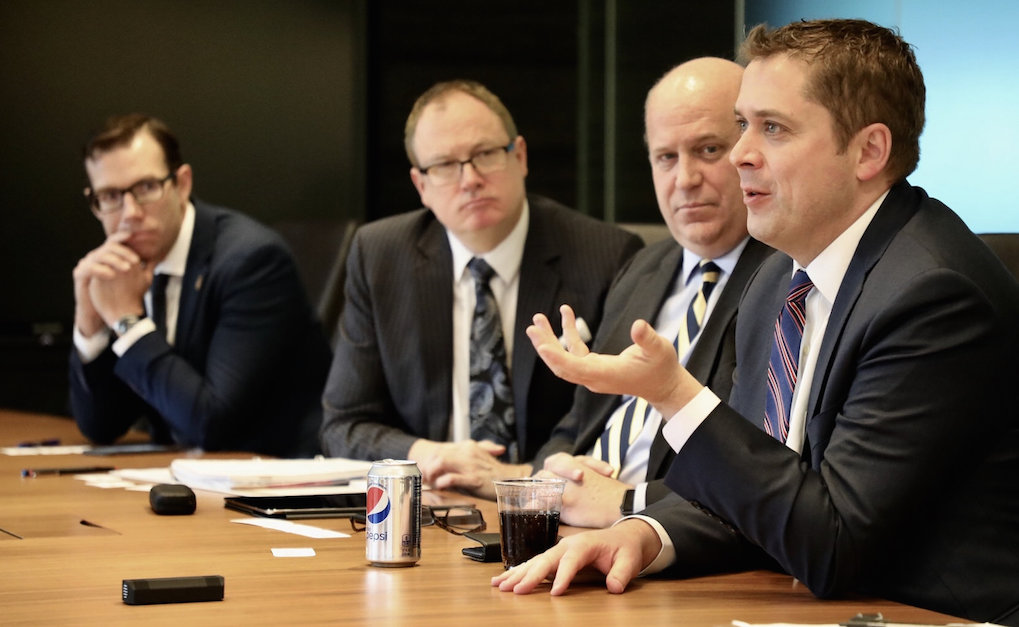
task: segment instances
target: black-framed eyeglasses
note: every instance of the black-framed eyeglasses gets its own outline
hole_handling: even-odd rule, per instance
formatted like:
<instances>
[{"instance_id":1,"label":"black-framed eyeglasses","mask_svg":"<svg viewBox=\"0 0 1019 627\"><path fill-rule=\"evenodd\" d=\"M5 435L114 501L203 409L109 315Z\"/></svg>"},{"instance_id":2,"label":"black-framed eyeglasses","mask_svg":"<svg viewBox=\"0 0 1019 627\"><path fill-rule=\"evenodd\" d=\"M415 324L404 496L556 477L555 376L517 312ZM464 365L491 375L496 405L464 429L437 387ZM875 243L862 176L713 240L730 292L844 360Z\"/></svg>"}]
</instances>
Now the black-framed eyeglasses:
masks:
<instances>
[{"instance_id":1,"label":"black-framed eyeglasses","mask_svg":"<svg viewBox=\"0 0 1019 627\"><path fill-rule=\"evenodd\" d=\"M422 526L435 525L451 533L458 535L485 530L487 526L483 518L481 511L476 508L460 506L453 507L431 506L422 506ZM361 515L350 516L351 528L355 533L365 531L365 516Z\"/></svg>"},{"instance_id":2,"label":"black-framed eyeglasses","mask_svg":"<svg viewBox=\"0 0 1019 627\"><path fill-rule=\"evenodd\" d=\"M140 180L125 188L104 188L96 191L89 188L84 188L84 194L93 210L101 214L111 214L121 210L123 206L125 194L130 193L137 204L142 205L158 201L163 197L165 190L165 185L167 181L175 180L176 173L172 172L163 178L149 177Z\"/></svg>"},{"instance_id":3,"label":"black-framed eyeglasses","mask_svg":"<svg viewBox=\"0 0 1019 627\"><path fill-rule=\"evenodd\" d=\"M437 184L450 184L459 181L465 164L470 163L477 173L483 175L505 169L508 162L508 154L515 148L516 140L512 140L507 145L484 149L474 153L469 159L461 161L453 160L434 164L430 166L418 168L420 172L427 175Z\"/></svg>"}]
</instances>

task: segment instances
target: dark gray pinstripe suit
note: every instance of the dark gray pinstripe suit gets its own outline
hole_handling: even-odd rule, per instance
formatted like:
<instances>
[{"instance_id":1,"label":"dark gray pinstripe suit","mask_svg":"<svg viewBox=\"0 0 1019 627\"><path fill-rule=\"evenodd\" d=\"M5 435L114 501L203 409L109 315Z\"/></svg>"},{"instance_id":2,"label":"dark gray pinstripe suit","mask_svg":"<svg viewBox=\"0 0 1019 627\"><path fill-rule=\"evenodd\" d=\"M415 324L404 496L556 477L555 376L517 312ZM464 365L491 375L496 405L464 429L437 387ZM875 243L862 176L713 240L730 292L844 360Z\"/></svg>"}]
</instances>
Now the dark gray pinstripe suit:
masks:
<instances>
[{"instance_id":1,"label":"dark gray pinstripe suit","mask_svg":"<svg viewBox=\"0 0 1019 627\"><path fill-rule=\"evenodd\" d=\"M346 300L336 352L323 399L325 411L321 439L326 454L363 459L404 458L417 437L446 441L451 408L452 372L452 258L444 228L426 208L367 224L355 235L347 265ZM529 194L530 222L522 260L511 370L517 420L517 436L523 461L531 459L572 404L573 385L556 378L538 358L524 331L535 313L542 312L558 322L558 305L570 302L595 333L602 317L603 301L616 272L642 244L636 236L578 213L548 199Z\"/></svg>"},{"instance_id":2,"label":"dark gray pinstripe suit","mask_svg":"<svg viewBox=\"0 0 1019 627\"><path fill-rule=\"evenodd\" d=\"M603 326L591 349L597 353L617 354L632 344L630 329L635 320L644 319L654 323L665 300L671 296L675 277L683 258L683 249L671 238L641 250L620 274L606 298ZM735 325L742 292L762 261L775 251L750 238L701 333L686 365L687 370L722 398L727 399L732 386L732 375L736 364L735 349ZM572 409L555 428L549 441L540 449L534 461L537 470L549 455L559 452L586 454L601 435L622 397L617 395L598 394L578 386ZM648 481L647 503L654 502L670 492L662 480L675 454L663 437L660 428L651 446L646 476Z\"/></svg>"}]
</instances>

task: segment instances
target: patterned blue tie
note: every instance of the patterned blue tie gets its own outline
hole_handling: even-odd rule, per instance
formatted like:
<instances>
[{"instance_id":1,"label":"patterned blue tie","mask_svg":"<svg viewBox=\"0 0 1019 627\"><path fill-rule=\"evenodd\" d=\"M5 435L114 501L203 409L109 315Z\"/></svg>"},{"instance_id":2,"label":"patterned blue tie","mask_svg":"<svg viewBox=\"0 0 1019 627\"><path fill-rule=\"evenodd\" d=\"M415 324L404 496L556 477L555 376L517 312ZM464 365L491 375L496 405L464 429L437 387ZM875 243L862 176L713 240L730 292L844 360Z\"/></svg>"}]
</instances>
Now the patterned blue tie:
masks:
<instances>
[{"instance_id":1,"label":"patterned blue tie","mask_svg":"<svg viewBox=\"0 0 1019 627\"><path fill-rule=\"evenodd\" d=\"M784 307L775 323L774 340L769 361L764 428L768 434L783 442L787 441L790 421L789 415L793 393L797 380L799 356L805 319L805 300L813 285L805 271L799 269L792 279Z\"/></svg>"},{"instance_id":2,"label":"patterned blue tie","mask_svg":"<svg viewBox=\"0 0 1019 627\"><path fill-rule=\"evenodd\" d=\"M516 463L519 457L515 433L515 414L510 376L508 371L501 319L496 301L490 287L489 282L496 272L481 258L473 258L467 265L475 283L476 301L470 336L470 365L469 410L472 440L488 440L506 446L506 453L501 457L505 461Z\"/></svg>"}]
</instances>

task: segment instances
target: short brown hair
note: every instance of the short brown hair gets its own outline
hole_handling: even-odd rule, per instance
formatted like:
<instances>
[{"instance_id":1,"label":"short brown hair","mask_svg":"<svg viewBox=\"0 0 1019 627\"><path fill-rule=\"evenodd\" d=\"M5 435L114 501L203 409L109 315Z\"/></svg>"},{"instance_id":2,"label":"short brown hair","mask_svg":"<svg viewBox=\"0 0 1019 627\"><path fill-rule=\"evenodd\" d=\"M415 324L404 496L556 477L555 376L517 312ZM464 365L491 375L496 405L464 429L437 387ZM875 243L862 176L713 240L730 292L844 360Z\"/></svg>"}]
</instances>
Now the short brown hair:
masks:
<instances>
[{"instance_id":1,"label":"short brown hair","mask_svg":"<svg viewBox=\"0 0 1019 627\"><path fill-rule=\"evenodd\" d=\"M758 25L749 32L739 55L744 63L779 54L786 54L810 64L813 76L808 77L806 97L826 108L833 115L835 136L844 151L853 135L868 124L883 123L890 129L893 144L886 169L896 181L915 171L919 158L919 138L925 123L925 87L923 77L911 46L892 30L863 20L834 19L796 22L769 31L765 25Z\"/></svg>"},{"instance_id":2,"label":"short brown hair","mask_svg":"<svg viewBox=\"0 0 1019 627\"><path fill-rule=\"evenodd\" d=\"M478 100L493 112L499 118L511 141L515 139L518 134L516 125L509 111L497 96L480 83L471 80L459 79L437 83L424 92L415 102L406 122L404 142L407 155L413 167L420 167L412 148L417 125L425 108L433 102L440 101L453 92L460 92L468 95Z\"/></svg>"},{"instance_id":3,"label":"short brown hair","mask_svg":"<svg viewBox=\"0 0 1019 627\"><path fill-rule=\"evenodd\" d=\"M97 154L127 145L142 130L149 132L163 150L165 160L170 173L175 172L183 163L178 140L166 124L158 118L140 113L131 113L112 116L106 119L101 127L94 132L83 148L83 156L86 160L95 158Z\"/></svg>"}]
</instances>

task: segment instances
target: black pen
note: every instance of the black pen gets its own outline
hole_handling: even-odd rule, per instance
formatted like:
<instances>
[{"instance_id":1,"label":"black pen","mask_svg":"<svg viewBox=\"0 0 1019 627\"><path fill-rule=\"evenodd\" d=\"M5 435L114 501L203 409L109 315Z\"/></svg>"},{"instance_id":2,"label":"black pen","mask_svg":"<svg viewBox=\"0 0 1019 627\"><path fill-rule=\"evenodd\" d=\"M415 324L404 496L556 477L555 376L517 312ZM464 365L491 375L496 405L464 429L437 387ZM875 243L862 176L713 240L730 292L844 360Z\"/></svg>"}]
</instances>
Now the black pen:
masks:
<instances>
[{"instance_id":1,"label":"black pen","mask_svg":"<svg viewBox=\"0 0 1019 627\"><path fill-rule=\"evenodd\" d=\"M23 477L35 477L41 475L56 475L75 474L98 473L107 472L116 469L110 466L89 466L87 467L44 468L40 469L23 469L21 473Z\"/></svg>"}]
</instances>

